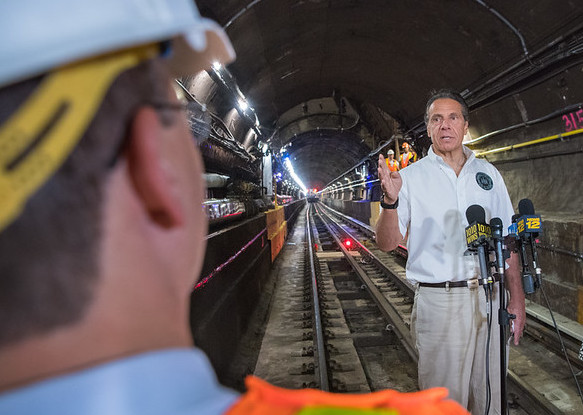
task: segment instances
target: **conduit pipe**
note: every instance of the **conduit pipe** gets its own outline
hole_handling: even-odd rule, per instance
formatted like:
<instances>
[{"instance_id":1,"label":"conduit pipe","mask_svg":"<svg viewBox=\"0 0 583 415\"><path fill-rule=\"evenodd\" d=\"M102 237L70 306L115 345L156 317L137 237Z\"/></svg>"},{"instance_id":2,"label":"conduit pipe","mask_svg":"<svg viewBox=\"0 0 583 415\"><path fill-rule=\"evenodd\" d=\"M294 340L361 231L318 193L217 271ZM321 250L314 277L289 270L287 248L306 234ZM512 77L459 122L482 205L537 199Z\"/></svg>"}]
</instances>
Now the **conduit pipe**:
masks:
<instances>
[{"instance_id":1,"label":"conduit pipe","mask_svg":"<svg viewBox=\"0 0 583 415\"><path fill-rule=\"evenodd\" d=\"M574 135L583 134L583 128L567 132L545 137L518 144L507 146L502 147L495 149L475 153L476 157L482 157L486 155L491 154L503 152L515 149L529 146L559 139Z\"/></svg>"},{"instance_id":2,"label":"conduit pipe","mask_svg":"<svg viewBox=\"0 0 583 415\"><path fill-rule=\"evenodd\" d=\"M526 46L525 40L523 36L517 28L505 17L499 12L481 0L474 0L478 3L487 9L491 13L493 14L507 26L511 29L518 38L521 44L526 61L527 60L532 64L530 61L529 52Z\"/></svg>"},{"instance_id":3,"label":"conduit pipe","mask_svg":"<svg viewBox=\"0 0 583 415\"><path fill-rule=\"evenodd\" d=\"M573 111L573 110L582 108L583 104L581 102L561 109L548 114L542 117L536 119L513 125L491 132L463 143L470 146L482 141L493 136L513 130L518 128L525 127L546 121L559 115Z\"/></svg>"},{"instance_id":4,"label":"conduit pipe","mask_svg":"<svg viewBox=\"0 0 583 415\"><path fill-rule=\"evenodd\" d=\"M229 176L217 174L215 173L205 173L204 176L207 188L222 188L227 186L229 178Z\"/></svg>"}]
</instances>

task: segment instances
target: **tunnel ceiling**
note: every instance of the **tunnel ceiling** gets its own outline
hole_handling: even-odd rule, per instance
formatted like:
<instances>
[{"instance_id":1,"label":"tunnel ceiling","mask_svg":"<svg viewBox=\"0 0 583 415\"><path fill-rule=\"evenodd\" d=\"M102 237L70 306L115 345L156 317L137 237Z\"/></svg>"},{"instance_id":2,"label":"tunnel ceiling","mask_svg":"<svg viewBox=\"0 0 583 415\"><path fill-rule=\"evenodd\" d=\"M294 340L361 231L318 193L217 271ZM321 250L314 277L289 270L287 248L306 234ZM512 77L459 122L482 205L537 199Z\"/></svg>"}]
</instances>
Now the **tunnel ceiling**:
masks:
<instances>
[{"instance_id":1,"label":"tunnel ceiling","mask_svg":"<svg viewBox=\"0 0 583 415\"><path fill-rule=\"evenodd\" d=\"M580 36L583 19L582 2L578 0L513 1L503 0L392 0L198 0L200 13L217 21L225 28L236 50L237 60L228 67L241 90L255 109L267 138L277 131L277 120L286 111L309 100L324 97L344 97L356 108L373 108L392 117L404 131L422 131L422 115L429 90L449 87L463 93L473 110L494 97L512 90L513 85L548 70L543 61L552 48L574 35ZM327 184L366 155L371 146L357 145L343 135L331 132L323 135L309 135L302 138L302 144L290 147L295 169L310 187ZM361 120L372 134L389 134L390 130L383 131L366 112Z\"/></svg>"}]
</instances>

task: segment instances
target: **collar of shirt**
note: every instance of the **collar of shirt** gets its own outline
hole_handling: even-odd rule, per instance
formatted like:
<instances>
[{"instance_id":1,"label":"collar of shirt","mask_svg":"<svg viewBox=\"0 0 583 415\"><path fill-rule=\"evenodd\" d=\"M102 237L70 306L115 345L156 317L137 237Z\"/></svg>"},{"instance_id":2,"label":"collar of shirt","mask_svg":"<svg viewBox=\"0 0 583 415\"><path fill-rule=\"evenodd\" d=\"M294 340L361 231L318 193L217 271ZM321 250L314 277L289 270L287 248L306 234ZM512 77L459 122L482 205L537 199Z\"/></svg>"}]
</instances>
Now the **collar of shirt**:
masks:
<instances>
[{"instance_id":1,"label":"collar of shirt","mask_svg":"<svg viewBox=\"0 0 583 415\"><path fill-rule=\"evenodd\" d=\"M431 145L428 151L427 157L428 157L433 161L443 166L446 166L453 171L453 169L444 161L442 157L436 154L433 149L433 145ZM464 168L472 162L475 158L475 154L469 148L462 144L462 149L466 157L466 161L462 169L463 173Z\"/></svg>"},{"instance_id":2,"label":"collar of shirt","mask_svg":"<svg viewBox=\"0 0 583 415\"><path fill-rule=\"evenodd\" d=\"M206 415L223 413L236 401L238 393L219 385L211 365L203 352L197 349L169 349L160 351L146 353L114 361L85 370L47 380L0 395L0 414L11 414L75 415L132 414L176 414L193 413Z\"/></svg>"}]
</instances>

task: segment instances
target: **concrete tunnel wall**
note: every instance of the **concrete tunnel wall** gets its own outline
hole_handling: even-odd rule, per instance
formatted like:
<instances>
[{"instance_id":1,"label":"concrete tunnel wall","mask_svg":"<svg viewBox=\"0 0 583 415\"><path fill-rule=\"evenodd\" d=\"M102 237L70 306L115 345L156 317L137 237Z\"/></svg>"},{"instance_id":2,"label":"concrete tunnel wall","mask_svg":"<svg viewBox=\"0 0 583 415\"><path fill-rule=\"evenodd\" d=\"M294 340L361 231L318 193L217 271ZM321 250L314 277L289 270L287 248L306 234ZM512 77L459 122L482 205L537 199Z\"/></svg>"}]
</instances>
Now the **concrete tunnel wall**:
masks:
<instances>
[{"instance_id":1,"label":"concrete tunnel wall","mask_svg":"<svg viewBox=\"0 0 583 415\"><path fill-rule=\"evenodd\" d=\"M541 215L543 227L540 237L539 262L543 277L543 286L551 303L551 309L583 324L583 262L580 257L562 252L568 251L579 255L583 250L583 193L581 189L583 185L583 178L581 174L583 158L581 153L561 156L548 157L509 164L497 165L506 183L515 211L518 212L518 204L521 199L528 198L533 202L536 213ZM546 307L539 289L535 294L526 297Z\"/></svg>"}]
</instances>

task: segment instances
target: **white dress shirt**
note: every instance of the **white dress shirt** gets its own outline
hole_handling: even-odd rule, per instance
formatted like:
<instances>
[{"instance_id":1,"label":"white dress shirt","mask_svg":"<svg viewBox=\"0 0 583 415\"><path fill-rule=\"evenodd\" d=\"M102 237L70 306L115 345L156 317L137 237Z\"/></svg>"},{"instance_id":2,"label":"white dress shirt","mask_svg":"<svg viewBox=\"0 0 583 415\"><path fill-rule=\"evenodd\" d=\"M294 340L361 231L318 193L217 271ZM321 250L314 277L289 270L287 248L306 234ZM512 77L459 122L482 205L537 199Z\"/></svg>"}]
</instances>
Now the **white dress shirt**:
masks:
<instances>
[{"instance_id":1,"label":"white dress shirt","mask_svg":"<svg viewBox=\"0 0 583 415\"><path fill-rule=\"evenodd\" d=\"M479 266L475 255L464 255L467 249L465 237L465 229L468 225L465 212L469 206L476 204L484 207L486 224L494 217L498 217L502 220L505 233L513 215L513 208L504 181L496 168L485 160L477 159L471 150L464 146L463 150L467 159L459 175L439 156L430 148L427 156L400 171L403 182L399 195L398 217L401 234L405 235L408 229L408 259L406 269L407 278L413 283L421 282L434 283L449 281L458 281L476 278L479 274Z\"/></svg>"}]
</instances>

